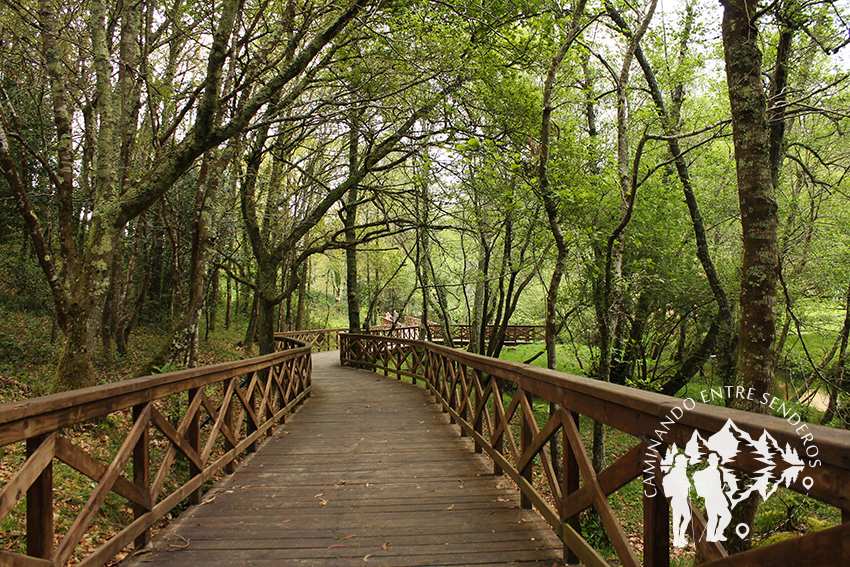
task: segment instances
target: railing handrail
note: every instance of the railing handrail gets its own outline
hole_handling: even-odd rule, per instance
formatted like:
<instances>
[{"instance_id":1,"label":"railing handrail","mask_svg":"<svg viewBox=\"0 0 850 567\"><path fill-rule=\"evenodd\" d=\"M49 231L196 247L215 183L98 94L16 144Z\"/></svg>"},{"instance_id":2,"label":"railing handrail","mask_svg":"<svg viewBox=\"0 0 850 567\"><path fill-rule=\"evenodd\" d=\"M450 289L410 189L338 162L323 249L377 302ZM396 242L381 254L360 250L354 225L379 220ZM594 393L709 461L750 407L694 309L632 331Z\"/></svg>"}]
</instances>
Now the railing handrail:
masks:
<instances>
[{"instance_id":1,"label":"railing handrail","mask_svg":"<svg viewBox=\"0 0 850 567\"><path fill-rule=\"evenodd\" d=\"M279 341L288 338L305 339L311 341L315 349L319 351L328 350L339 348L339 334L348 332L348 328L329 328L325 329L311 329L283 331L274 334L275 341ZM385 334L389 331L392 336L417 340L420 327L409 323L412 317L405 317L403 325L399 322L372 326L368 332L372 334ZM512 344L518 343L521 338L533 341L542 339L544 335L545 325L508 325L506 329L505 342ZM449 326L459 335L454 339L461 341L468 340L472 326L468 324L453 324ZM429 327L435 338L443 338L444 330L440 323L430 322ZM499 325L490 324L486 327L488 337L497 329Z\"/></svg>"},{"instance_id":2,"label":"railing handrail","mask_svg":"<svg viewBox=\"0 0 850 567\"><path fill-rule=\"evenodd\" d=\"M280 351L266 355L130 379L8 403L0 405L0 446L15 442L56 429L69 426L133 407L138 404L156 400L180 392L217 382L230 377L264 368L272 364L300 356L311 350L305 342L288 339L300 344L297 348ZM15 437L10 431L14 423L30 419L21 435ZM114 399L108 406L96 407L86 411L83 407L95 402L101 402ZM49 425L39 425L38 418L48 414L52 417Z\"/></svg>"},{"instance_id":3,"label":"railing handrail","mask_svg":"<svg viewBox=\"0 0 850 567\"><path fill-rule=\"evenodd\" d=\"M572 391L623 407L637 410L659 418L667 416L672 408L680 406L683 399L535 366L473 353L426 341L361 334L343 333L343 337L359 337L377 338L400 344L411 343L440 354L445 357L477 368L495 376L519 383L513 376L518 376ZM676 423L705 431L721 429L728 419L734 418L736 425L759 432L764 428L779 441L795 444L801 439L794 427L783 418L697 402L696 409L688 410ZM826 453L819 453L818 458L847 472L847 482L838 487L838 494L833 488L825 492L823 496L841 496L846 508L850 510L850 432L834 428L813 424L807 424L807 432L812 433L820 450L829 449ZM545 399L545 391L533 387L524 389ZM681 447L689 438L674 439ZM595 419L593 415L582 410L581 414ZM607 421L601 414L596 421ZM650 431L633 429L638 434ZM532 385L526 381L522 386Z\"/></svg>"},{"instance_id":4,"label":"railing handrail","mask_svg":"<svg viewBox=\"0 0 850 567\"><path fill-rule=\"evenodd\" d=\"M62 566L71 559L111 492L116 494L132 507L132 518L120 530L81 559L83 565L103 565L135 540L138 549L149 543L151 526L186 499L193 504L199 503L203 484L223 471L232 473L234 460L253 448L276 424L311 394L312 348L301 341L283 337L283 351L252 358L138 378L28 400L0 405L0 447L26 442L26 457L0 489L0 521L6 518L26 494L26 555L0 548L0 564ZM59 543L54 545L54 460L63 462L92 480L92 490L69 528L59 535ZM104 464L88 444L75 443L80 431L68 427L116 413L124 427L118 451L107 450L109 461ZM188 476L176 475L173 465L179 454L188 460ZM153 458L154 447L162 453L160 461ZM161 441L155 441L152 432L157 431ZM128 465L133 473L124 475Z\"/></svg>"},{"instance_id":5,"label":"railing handrail","mask_svg":"<svg viewBox=\"0 0 850 567\"><path fill-rule=\"evenodd\" d=\"M455 360L487 367L490 374L509 379L511 374L521 375L546 383L562 387L568 385L570 389L595 398L642 411L659 418L667 416L672 408L681 406L681 398L602 381L586 377L507 360L499 359L450 348L437 344L427 343L429 349ZM688 410L677 422L696 429L707 430L720 430L728 419L734 418L735 423L757 431L764 429L780 441L797 442L800 438L794 427L783 418L697 402L697 407ZM836 457L836 453L850 449L850 432L815 424L807 424L807 430L817 439L819 448L828 447L832 449L827 455L827 461L850 470L850 453ZM848 495L847 504L850 505L850 485L845 485Z\"/></svg>"},{"instance_id":6,"label":"railing handrail","mask_svg":"<svg viewBox=\"0 0 850 567\"><path fill-rule=\"evenodd\" d=\"M697 430L702 436L722 430L728 420L757 440L763 431L772 436L782 448L803 446L801 428L803 422L706 404L690 398L678 398L515 362L492 358L423 341L359 334L342 334L340 358L343 364L350 363L422 380L467 435L475 438L476 450L483 448L493 459L498 472L508 465L508 450L490 446L479 429L486 410L478 396L486 401L498 388L489 393L481 385L485 375L515 383L523 398L510 415L522 415L522 428L539 426L525 424L529 394L559 405L569 412L583 415L636 437L640 441L632 450L631 461L607 477L619 476L621 482L641 477L644 458L654 450L656 455L674 443L683 449ZM817 447L816 465L800 451L807 466L788 488L842 509L845 522L850 516L850 432L817 425L805 424L804 434L810 435ZM548 507L530 485L530 470L535 456L546 450L544 441L531 442L523 432L523 450L511 475L523 491L523 501L543 509ZM749 473L759 473L765 464L750 455L725 465ZM541 512L563 538L567 529L565 517L558 520L559 511L550 508ZM500 417L495 407L491 435L504 436L505 425L495 426L506 418L504 408ZM708 562L722 558L726 553L717 543L703 552L713 554ZM562 495L575 508L577 486ZM547 425L549 436L561 426L553 417ZM660 553L668 548L669 543L653 544ZM661 438L664 442L657 451L651 443ZM606 474L599 471L594 474L593 484ZM811 486L803 486L806 476L812 479ZM668 537L663 535L645 533L645 537ZM693 401L682 411L683 403L688 400ZM526 473L529 483L519 482Z\"/></svg>"},{"instance_id":7,"label":"railing handrail","mask_svg":"<svg viewBox=\"0 0 850 567\"><path fill-rule=\"evenodd\" d=\"M290 338L296 335L319 333L340 332L348 332L347 326L342 328L334 328L312 329L297 330L281 331L274 333L275 339L284 338Z\"/></svg>"}]
</instances>

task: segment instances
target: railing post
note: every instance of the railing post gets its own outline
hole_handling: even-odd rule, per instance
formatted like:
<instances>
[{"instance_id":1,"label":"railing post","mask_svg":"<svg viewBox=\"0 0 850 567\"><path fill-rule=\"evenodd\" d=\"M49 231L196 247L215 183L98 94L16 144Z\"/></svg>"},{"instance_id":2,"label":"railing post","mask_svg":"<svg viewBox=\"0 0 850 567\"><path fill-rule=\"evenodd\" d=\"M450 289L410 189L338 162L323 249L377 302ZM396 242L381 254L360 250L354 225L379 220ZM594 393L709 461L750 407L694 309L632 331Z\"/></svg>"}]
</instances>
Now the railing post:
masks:
<instances>
[{"instance_id":1,"label":"railing post","mask_svg":"<svg viewBox=\"0 0 850 567\"><path fill-rule=\"evenodd\" d=\"M469 380L467 367L464 363L459 363L458 368L458 377L456 391L459 389L457 401L458 411L459 418L463 421L468 423L471 414L469 408L471 401L471 395L467 393L471 380ZM460 434L462 438L467 436L466 430L460 427Z\"/></svg>"},{"instance_id":2,"label":"railing post","mask_svg":"<svg viewBox=\"0 0 850 567\"><path fill-rule=\"evenodd\" d=\"M312 380L312 353L307 357L306 372L306 377L304 383L304 388L308 390L311 386ZM305 399L311 395L311 391L310 389L305 397Z\"/></svg>"},{"instance_id":3,"label":"railing post","mask_svg":"<svg viewBox=\"0 0 850 567\"><path fill-rule=\"evenodd\" d=\"M223 425L235 436L238 434L234 431L233 410L234 400L238 397L234 392L231 396L229 401L226 406L220 410L224 412L223 421ZM225 465L224 469L226 474L232 474L235 470L233 458ZM224 448L226 452L236 448L225 435L224 440ZM225 381L221 383L222 397L223 399L229 386ZM238 387L237 378L234 377L229 380L233 383L234 389Z\"/></svg>"},{"instance_id":4,"label":"railing post","mask_svg":"<svg viewBox=\"0 0 850 567\"><path fill-rule=\"evenodd\" d=\"M566 503L569 495L580 489L580 479L578 463L565 427L562 430L562 502ZM560 509L561 521L574 529L577 533L581 534L580 519L577 515L571 517L565 517L565 508ZM564 562L568 564L578 563L579 559L575 552L564 544ZM573 421L577 430L579 430L578 415L573 412L567 412L566 418Z\"/></svg>"},{"instance_id":5,"label":"railing post","mask_svg":"<svg viewBox=\"0 0 850 567\"><path fill-rule=\"evenodd\" d=\"M150 452L149 427L146 428L133 450L133 482L146 493L150 493ZM138 550L145 548L149 543L151 539L150 529L147 529L135 539L135 548ZM153 502L149 502L149 506L144 506L135 502L133 506L134 519L138 519L142 516L150 511ZM139 419L146 405L142 404L133 407L133 422L136 423Z\"/></svg>"},{"instance_id":6,"label":"railing post","mask_svg":"<svg viewBox=\"0 0 850 567\"><path fill-rule=\"evenodd\" d=\"M669 527L670 523L669 512L669 504L656 480L658 478L657 471L646 469L643 474L643 520L644 542L644 567L670 567L669 549L670 545ZM648 454L648 449L644 447L643 456L644 461L652 457Z\"/></svg>"},{"instance_id":7,"label":"railing post","mask_svg":"<svg viewBox=\"0 0 850 567\"><path fill-rule=\"evenodd\" d=\"M199 456L201 452L200 427L200 409L197 409L194 414L190 419L187 434L187 440L189 445ZM189 500L190 504L195 505L199 504L201 500L201 489L199 488L189 494ZM191 479L202 472L190 459L189 468L189 478ZM191 406L193 400L200 391L197 389L189 389L188 394L187 407Z\"/></svg>"},{"instance_id":8,"label":"railing post","mask_svg":"<svg viewBox=\"0 0 850 567\"><path fill-rule=\"evenodd\" d=\"M506 424L502 424L500 414L497 410L494 413L494 426L497 428L501 423L503 429L502 435L501 435L496 443L492 443L494 449L499 453L504 455L504 440L506 433ZM504 405L502 393L504 386L504 379L491 376L491 380L496 380L496 385L493 402L495 409L495 404L499 404ZM503 474L503 470L494 460L494 475L499 476Z\"/></svg>"},{"instance_id":9,"label":"railing post","mask_svg":"<svg viewBox=\"0 0 850 567\"><path fill-rule=\"evenodd\" d=\"M252 412L256 415L256 404L255 395L256 387L253 387L245 392L245 399ZM246 437L250 436L258 429L258 425L256 425L250 417L246 407L246 414L245 418L246 426ZM254 453L257 449L257 444L255 440L254 442L250 443L246 449L246 453ZM253 375L249 374L246 377L245 383L247 386L251 386L253 379Z\"/></svg>"},{"instance_id":10,"label":"railing post","mask_svg":"<svg viewBox=\"0 0 850 567\"><path fill-rule=\"evenodd\" d=\"M520 455L524 456L526 452L529 448L533 439L533 432L531 424L528 417L520 408L521 422L521 446ZM533 473L533 458L524 469L520 471L521 476L527 480L529 484L533 484L532 471ZM531 410L531 414L533 419L533 394L520 389L515 394L524 396ZM525 492L521 490L521 507L525 509L532 509L532 502Z\"/></svg>"},{"instance_id":11,"label":"railing post","mask_svg":"<svg viewBox=\"0 0 850 567\"><path fill-rule=\"evenodd\" d=\"M431 350L426 348L425 351L425 386L431 386L433 393L433 388L436 388L435 383L434 376L435 372L434 367L434 361L436 358Z\"/></svg>"},{"instance_id":12,"label":"railing post","mask_svg":"<svg viewBox=\"0 0 850 567\"><path fill-rule=\"evenodd\" d=\"M477 434L482 434L483 428L483 412L487 410L485 408L479 416L474 419L473 429ZM475 412L480 402L480 397L483 397L478 389L471 387L470 392L475 392L474 405L472 405L472 398L470 397L471 412ZM472 371L477 382L483 389L483 383L484 381L483 374L478 368L473 368ZM476 438L474 445L474 453L483 453L483 448Z\"/></svg>"},{"instance_id":13,"label":"railing post","mask_svg":"<svg viewBox=\"0 0 850 567\"><path fill-rule=\"evenodd\" d=\"M49 559L52 553L53 541L53 465L51 460L27 491L27 555L43 559ZM37 450L46 437L42 435L26 439L26 450L28 459Z\"/></svg>"},{"instance_id":14,"label":"railing post","mask_svg":"<svg viewBox=\"0 0 850 567\"><path fill-rule=\"evenodd\" d=\"M441 364L441 369L444 369L444 378L441 385L441 394L446 403L443 407L442 412L445 413L449 413L449 408L452 407L452 403L454 398L454 393L452 376L456 373L454 373L455 362L447 358L443 358L443 364ZM450 416L449 421L451 424L455 424L455 420Z\"/></svg>"}]
</instances>

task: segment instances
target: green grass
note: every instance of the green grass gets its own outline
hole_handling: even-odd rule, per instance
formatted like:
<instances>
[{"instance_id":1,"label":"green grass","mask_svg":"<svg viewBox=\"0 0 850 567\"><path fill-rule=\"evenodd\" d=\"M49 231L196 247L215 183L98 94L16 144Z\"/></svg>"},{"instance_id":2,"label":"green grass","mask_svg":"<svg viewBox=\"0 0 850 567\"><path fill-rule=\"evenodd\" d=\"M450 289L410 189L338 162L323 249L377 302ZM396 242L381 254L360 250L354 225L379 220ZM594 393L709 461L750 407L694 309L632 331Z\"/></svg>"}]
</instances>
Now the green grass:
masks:
<instances>
[{"instance_id":1,"label":"green grass","mask_svg":"<svg viewBox=\"0 0 850 567\"><path fill-rule=\"evenodd\" d=\"M556 348L558 355L558 361L557 370L563 372L585 376L588 372L591 355L590 349L583 345L569 345L559 344ZM544 345L540 343L528 344L504 347L500 355L501 359L522 363L544 350ZM548 363L545 352L529 363L530 365L546 368Z\"/></svg>"}]
</instances>

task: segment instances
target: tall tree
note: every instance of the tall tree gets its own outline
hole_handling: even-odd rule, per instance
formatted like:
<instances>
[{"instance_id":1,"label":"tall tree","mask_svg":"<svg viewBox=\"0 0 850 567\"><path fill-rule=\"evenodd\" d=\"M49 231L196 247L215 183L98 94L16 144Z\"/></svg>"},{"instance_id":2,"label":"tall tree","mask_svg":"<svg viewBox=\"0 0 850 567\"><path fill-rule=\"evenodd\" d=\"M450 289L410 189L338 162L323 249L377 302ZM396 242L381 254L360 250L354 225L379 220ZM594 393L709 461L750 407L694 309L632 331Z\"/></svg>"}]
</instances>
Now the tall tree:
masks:
<instances>
[{"instance_id":1,"label":"tall tree","mask_svg":"<svg viewBox=\"0 0 850 567\"><path fill-rule=\"evenodd\" d=\"M132 165L121 161L120 144L115 144L124 124L131 120L133 105L125 105L113 80L113 45L105 2L95 1L88 5L88 25L59 25L57 5L51 0L40 0L38 25L44 63L50 86L56 142L56 170L45 160L41 160L57 189L63 270L57 269L55 257L45 245L39 224L33 220L26 187L21 180L6 133L0 135L0 155L4 176L18 196L19 209L27 221L43 270L52 290L57 317L65 337L53 387L56 391L91 385L93 377L92 358L108 290L108 282L117 245L127 223L154 203L206 152L247 129L258 111L309 68L318 54L368 6L368 0L354 0L343 8L317 13L309 5L296 22L294 2L290 2L280 16L277 36L284 51L294 54L288 59L273 50L257 53L254 62L266 61L247 70L239 89L251 93L228 121L217 127L214 117L220 105L234 96L232 92L222 92L223 68L230 54L231 38L241 30L236 28L237 16L247 6L240 0L224 0L218 7L205 69L194 91L177 103L184 106L171 123L158 132L159 145L155 161L129 176L130 182L121 189L122 169ZM94 88L87 96L95 111L85 134L92 136L91 147L96 159L92 174L92 204L83 244L78 244L74 232L80 218L73 206L75 181L85 186L89 181L75 177L74 125L72 101L78 99L69 69L89 66L94 72ZM67 61L60 40L76 29L89 29L90 53L81 50L79 63ZM135 9L117 13L129 34L134 28ZM150 7L144 37L152 39L155 7ZM250 25L238 44L247 50L252 46ZM11 121L3 117L4 131Z\"/></svg>"},{"instance_id":2,"label":"tall tree","mask_svg":"<svg viewBox=\"0 0 850 567\"><path fill-rule=\"evenodd\" d=\"M770 134L767 119L767 98L762 82L762 55L759 36L760 3L741 0L722 0L724 10L722 33L732 122L743 245L737 385L754 393L753 397L736 400L736 406L755 412L766 412L767 407L751 400L773 392L776 363L774 345L775 338L778 273L778 210L771 167ZM743 521L752 526L758 499L752 498L736 507L732 525ZM748 543L741 543L742 548L748 547Z\"/></svg>"}]
</instances>

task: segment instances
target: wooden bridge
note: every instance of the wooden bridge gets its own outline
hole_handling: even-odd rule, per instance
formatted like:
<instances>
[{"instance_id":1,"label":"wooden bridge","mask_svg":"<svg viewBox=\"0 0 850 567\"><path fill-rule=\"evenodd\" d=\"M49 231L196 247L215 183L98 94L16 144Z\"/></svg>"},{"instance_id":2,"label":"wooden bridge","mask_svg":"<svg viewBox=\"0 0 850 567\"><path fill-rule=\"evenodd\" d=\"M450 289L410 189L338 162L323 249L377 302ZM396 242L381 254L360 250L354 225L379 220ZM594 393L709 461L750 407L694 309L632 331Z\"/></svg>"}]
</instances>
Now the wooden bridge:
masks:
<instances>
[{"instance_id":1,"label":"wooden bridge","mask_svg":"<svg viewBox=\"0 0 850 567\"><path fill-rule=\"evenodd\" d=\"M799 423L695 403L681 412L682 400L471 354L422 341L387 336L339 334L339 361L358 370L336 366L336 352L312 356L309 346L282 336L279 354L154 376L0 406L0 447L4 447L0 518L5 529L25 509L24 549L11 545L0 551L0 566L104 565L134 546L141 550L128 560L134 566L176 563L206 565L429 565L562 564L561 560L600 567L611 564L582 537L577 515L592 506L598 513L616 553L613 565L670 566L670 515L666 499L657 496L661 475L650 465L666 443L684 447L695 431L705 438L722 429L729 419L754 438L765 432L783 446L806 452ZM841 509L843 524L729 557L720 543L707 541L703 516L692 506L692 540L710 566L846 566L850 555L850 433L807 424L805 432L820 461L792 479L790 489ZM580 415L600 421L634 437L634 445L603 471L594 471L578 430ZM54 508L65 506L63 488L54 482L55 463L61 461L92 480L70 525L54 525ZM636 479L644 485L642 534L628 533L609 504L609 497ZM111 453L79 439L90 421L118 423L120 447ZM105 541L92 541L94 527L107 508L126 519L124 529ZM183 502L195 504L151 539L151 528ZM759 459L745 456L728 466L754 474L765 466ZM549 419L535 417L534 399L559 404ZM549 452L549 441L557 435L563 449L558 473ZM4 542L16 542L14 534L4 534ZM652 441L663 430L663 445Z\"/></svg>"},{"instance_id":2,"label":"wooden bridge","mask_svg":"<svg viewBox=\"0 0 850 567\"><path fill-rule=\"evenodd\" d=\"M339 335L348 332L346 328L326 329L281 332L276 335L279 339L288 338L309 343L318 351L339 349ZM511 345L528 344L543 341L545 334L545 325L507 325L504 330L504 345ZM403 324L393 325L391 321L383 320L381 325L371 327L369 334L416 340L426 340L426 337L420 336L422 331L418 325L410 325L411 320L418 321L418 319L406 317ZM467 324L451 325L451 334L454 345L464 345L469 343L471 335L471 326ZM442 324L429 323L430 342L445 343L445 335ZM489 340L499 330L497 325L487 325L484 339Z\"/></svg>"}]
</instances>

